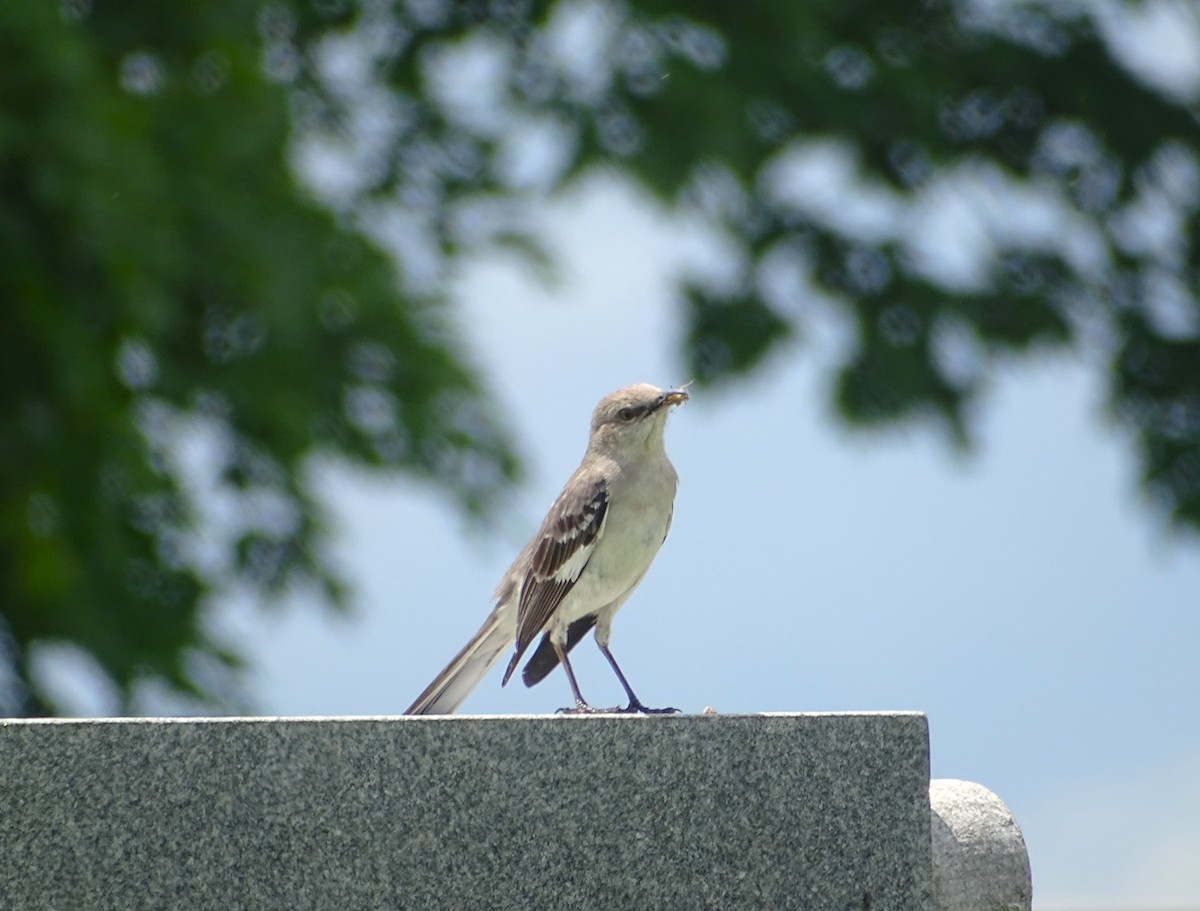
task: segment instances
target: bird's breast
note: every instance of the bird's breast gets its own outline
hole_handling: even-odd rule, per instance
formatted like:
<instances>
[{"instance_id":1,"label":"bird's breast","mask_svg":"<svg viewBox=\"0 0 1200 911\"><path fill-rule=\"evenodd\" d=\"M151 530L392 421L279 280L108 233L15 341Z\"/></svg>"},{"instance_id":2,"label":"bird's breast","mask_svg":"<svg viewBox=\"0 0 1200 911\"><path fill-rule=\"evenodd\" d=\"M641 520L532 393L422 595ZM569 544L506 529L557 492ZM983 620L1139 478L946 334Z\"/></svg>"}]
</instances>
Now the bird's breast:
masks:
<instances>
[{"instance_id":1,"label":"bird's breast","mask_svg":"<svg viewBox=\"0 0 1200 911\"><path fill-rule=\"evenodd\" d=\"M672 476L670 486L657 485L641 492L633 485L626 492L632 495L615 498L610 502L604 532L599 539L583 573L562 604L560 621L565 622L619 603L627 597L647 572L666 536L670 521L674 487Z\"/></svg>"}]
</instances>

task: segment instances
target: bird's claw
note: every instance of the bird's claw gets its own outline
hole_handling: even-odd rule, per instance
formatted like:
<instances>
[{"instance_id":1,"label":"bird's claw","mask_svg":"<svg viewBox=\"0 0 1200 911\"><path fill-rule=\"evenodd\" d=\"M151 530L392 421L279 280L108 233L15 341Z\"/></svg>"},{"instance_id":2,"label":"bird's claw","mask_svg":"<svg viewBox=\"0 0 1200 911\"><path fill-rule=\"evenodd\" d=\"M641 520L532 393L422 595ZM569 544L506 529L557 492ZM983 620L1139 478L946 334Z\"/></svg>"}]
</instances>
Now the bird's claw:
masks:
<instances>
[{"instance_id":1,"label":"bird's claw","mask_svg":"<svg viewBox=\"0 0 1200 911\"><path fill-rule=\"evenodd\" d=\"M613 714L624 712L622 708L616 706L607 708L595 707L585 703L578 703L572 707L564 707L556 710L556 714L569 715L590 715Z\"/></svg>"},{"instance_id":2,"label":"bird's claw","mask_svg":"<svg viewBox=\"0 0 1200 911\"><path fill-rule=\"evenodd\" d=\"M635 698L626 706L616 706L603 708L595 707L579 700L574 707L564 707L556 710L556 714L573 715L643 714L650 715L681 713L679 709L674 707L655 708L647 707Z\"/></svg>"},{"instance_id":3,"label":"bird's claw","mask_svg":"<svg viewBox=\"0 0 1200 911\"><path fill-rule=\"evenodd\" d=\"M623 708L618 708L616 711L622 714L671 714L680 713L679 709L673 707L653 708L648 707L635 700L627 706Z\"/></svg>"}]
</instances>

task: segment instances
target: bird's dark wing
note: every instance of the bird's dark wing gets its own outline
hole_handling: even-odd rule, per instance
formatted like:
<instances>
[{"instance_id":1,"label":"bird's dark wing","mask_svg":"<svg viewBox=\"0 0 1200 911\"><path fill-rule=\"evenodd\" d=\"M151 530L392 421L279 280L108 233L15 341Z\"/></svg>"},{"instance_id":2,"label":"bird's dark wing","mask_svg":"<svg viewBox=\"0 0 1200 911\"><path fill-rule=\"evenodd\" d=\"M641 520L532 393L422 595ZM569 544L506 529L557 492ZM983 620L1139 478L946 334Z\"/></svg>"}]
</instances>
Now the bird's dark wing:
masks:
<instances>
[{"instance_id":1,"label":"bird's dark wing","mask_svg":"<svg viewBox=\"0 0 1200 911\"><path fill-rule=\"evenodd\" d=\"M518 608L516 650L504 676L505 684L526 650L550 619L555 610L583 572L603 531L607 517L608 491L606 482L601 478L587 485L569 484L552 507L538 535L522 585Z\"/></svg>"}]
</instances>

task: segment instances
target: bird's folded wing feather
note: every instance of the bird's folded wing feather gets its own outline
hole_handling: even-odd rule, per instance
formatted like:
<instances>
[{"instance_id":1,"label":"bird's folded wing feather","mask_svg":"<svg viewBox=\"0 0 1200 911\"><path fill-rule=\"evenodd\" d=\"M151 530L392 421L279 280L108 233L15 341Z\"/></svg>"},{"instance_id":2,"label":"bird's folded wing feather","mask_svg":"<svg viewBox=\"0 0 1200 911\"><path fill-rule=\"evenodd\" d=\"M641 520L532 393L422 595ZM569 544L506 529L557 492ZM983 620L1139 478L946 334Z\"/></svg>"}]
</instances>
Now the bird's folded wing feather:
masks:
<instances>
[{"instance_id":1,"label":"bird's folded wing feather","mask_svg":"<svg viewBox=\"0 0 1200 911\"><path fill-rule=\"evenodd\" d=\"M569 484L552 507L539 533L522 586L518 610L516 651L505 675L506 682L526 649L541 631L583 572L605 527L608 503L608 486L602 477L589 484Z\"/></svg>"}]
</instances>

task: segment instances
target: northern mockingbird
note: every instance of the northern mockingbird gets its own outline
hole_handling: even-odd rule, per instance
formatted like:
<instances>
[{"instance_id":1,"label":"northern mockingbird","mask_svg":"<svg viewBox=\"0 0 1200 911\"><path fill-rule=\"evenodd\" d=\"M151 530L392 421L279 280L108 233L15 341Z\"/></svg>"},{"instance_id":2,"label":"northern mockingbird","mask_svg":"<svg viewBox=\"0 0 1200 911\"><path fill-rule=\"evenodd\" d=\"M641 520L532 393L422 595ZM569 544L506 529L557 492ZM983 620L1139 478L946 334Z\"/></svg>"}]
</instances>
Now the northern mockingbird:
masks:
<instances>
[{"instance_id":1,"label":"northern mockingbird","mask_svg":"<svg viewBox=\"0 0 1200 911\"><path fill-rule=\"evenodd\" d=\"M678 476L664 451L664 429L669 408L689 399L685 390L662 390L645 383L620 389L603 398L593 412L589 441L584 458L551 507L538 531L516 558L496 587L496 606L477 633L415 701L405 714L447 714L453 712L512 643L516 646L501 684L506 684L530 645L540 634L541 640L521 674L526 687L538 683L561 662L576 704L565 712L613 711L647 713L677 711L673 709L647 709L635 695L608 648L613 617L643 578L669 530ZM625 709L596 710L584 700L566 654L594 627L596 642L616 674L630 701Z\"/></svg>"}]
</instances>

